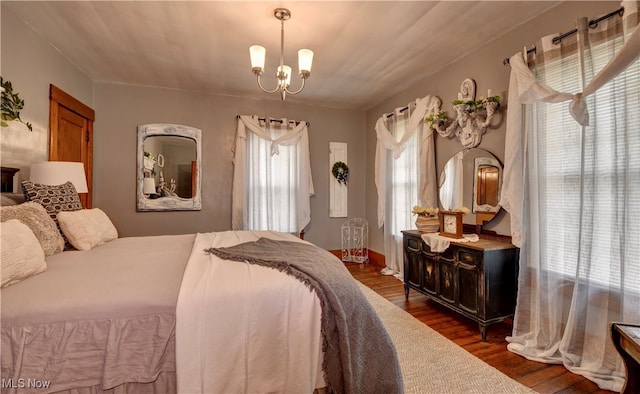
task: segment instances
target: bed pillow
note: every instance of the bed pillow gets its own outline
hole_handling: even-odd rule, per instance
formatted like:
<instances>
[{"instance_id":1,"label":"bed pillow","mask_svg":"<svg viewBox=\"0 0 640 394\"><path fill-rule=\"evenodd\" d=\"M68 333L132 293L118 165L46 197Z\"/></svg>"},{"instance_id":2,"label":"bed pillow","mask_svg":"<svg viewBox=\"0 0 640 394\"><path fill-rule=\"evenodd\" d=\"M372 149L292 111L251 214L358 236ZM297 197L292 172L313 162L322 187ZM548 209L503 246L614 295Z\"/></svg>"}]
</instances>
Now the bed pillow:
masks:
<instances>
[{"instance_id":1,"label":"bed pillow","mask_svg":"<svg viewBox=\"0 0 640 394\"><path fill-rule=\"evenodd\" d=\"M64 248L64 241L55 223L47 213L44 207L37 203L33 202L27 202L14 206L6 206L0 207L0 222L4 222L12 219L16 219L29 227L38 240L46 256L52 255L61 252Z\"/></svg>"},{"instance_id":2,"label":"bed pillow","mask_svg":"<svg viewBox=\"0 0 640 394\"><path fill-rule=\"evenodd\" d=\"M71 182L67 182L61 185L47 185L35 183L28 181L21 182L23 192L28 201L36 202L42 205L46 210L49 215L54 221L60 230L57 219L58 213L64 211L74 211L82 209L82 205L77 192L74 186ZM65 244L68 242L65 237ZM60 231L63 237L64 239L64 234Z\"/></svg>"},{"instance_id":3,"label":"bed pillow","mask_svg":"<svg viewBox=\"0 0 640 394\"><path fill-rule=\"evenodd\" d=\"M37 238L28 226L14 218L5 222L0 223L0 230L1 278L0 287L5 287L14 284L31 276L42 272L47 269L44 252Z\"/></svg>"},{"instance_id":4,"label":"bed pillow","mask_svg":"<svg viewBox=\"0 0 640 394\"><path fill-rule=\"evenodd\" d=\"M89 250L97 246L117 238L118 234L116 229L106 214L100 208L94 208L75 211L63 211L58 213L58 223L63 232L72 246L79 250Z\"/></svg>"}]
</instances>

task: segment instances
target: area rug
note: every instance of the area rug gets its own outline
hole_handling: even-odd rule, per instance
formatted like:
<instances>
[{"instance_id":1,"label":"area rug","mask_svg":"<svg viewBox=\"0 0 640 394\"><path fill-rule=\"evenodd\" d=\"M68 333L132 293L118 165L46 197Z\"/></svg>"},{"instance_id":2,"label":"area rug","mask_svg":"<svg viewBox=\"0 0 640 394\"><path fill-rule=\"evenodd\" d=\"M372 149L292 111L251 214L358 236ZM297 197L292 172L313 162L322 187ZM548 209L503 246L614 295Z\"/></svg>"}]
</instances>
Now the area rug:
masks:
<instances>
[{"instance_id":1,"label":"area rug","mask_svg":"<svg viewBox=\"0 0 640 394\"><path fill-rule=\"evenodd\" d=\"M402 310L367 287L359 283L363 292L379 315L396 348L403 376L405 393L536 393L482 361L415 318L408 313Z\"/></svg>"}]
</instances>

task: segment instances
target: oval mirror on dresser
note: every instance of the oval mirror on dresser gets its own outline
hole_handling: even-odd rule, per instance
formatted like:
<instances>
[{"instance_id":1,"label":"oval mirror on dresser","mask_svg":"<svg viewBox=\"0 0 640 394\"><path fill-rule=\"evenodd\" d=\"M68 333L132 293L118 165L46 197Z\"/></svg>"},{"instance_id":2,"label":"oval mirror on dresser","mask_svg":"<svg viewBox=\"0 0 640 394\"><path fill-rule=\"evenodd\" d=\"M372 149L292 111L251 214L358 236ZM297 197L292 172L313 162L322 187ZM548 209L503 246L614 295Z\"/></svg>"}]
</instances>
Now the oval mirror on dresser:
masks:
<instances>
[{"instance_id":1,"label":"oval mirror on dresser","mask_svg":"<svg viewBox=\"0 0 640 394\"><path fill-rule=\"evenodd\" d=\"M440 209L449 210L464 206L472 211L463 217L463 223L480 226L492 220L500 209L499 202L501 189L503 168L495 156L486 150L478 148L463 149L449 159L440 175L439 184Z\"/></svg>"}]
</instances>

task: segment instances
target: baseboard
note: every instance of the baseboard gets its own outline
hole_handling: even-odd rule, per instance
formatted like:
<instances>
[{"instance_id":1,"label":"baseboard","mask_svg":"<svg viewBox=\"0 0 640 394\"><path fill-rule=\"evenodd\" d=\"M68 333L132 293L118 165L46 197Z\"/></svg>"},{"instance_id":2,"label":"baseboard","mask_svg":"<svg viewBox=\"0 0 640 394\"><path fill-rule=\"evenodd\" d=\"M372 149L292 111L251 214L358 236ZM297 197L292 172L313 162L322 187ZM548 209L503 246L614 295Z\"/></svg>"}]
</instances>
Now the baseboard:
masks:
<instances>
[{"instance_id":1,"label":"baseboard","mask_svg":"<svg viewBox=\"0 0 640 394\"><path fill-rule=\"evenodd\" d=\"M368 256L370 265L371 263L377 265L381 267L385 267L386 266L385 261L385 256L372 250L368 250ZM340 259L342 258L342 251L340 250L329 250L329 252L333 254Z\"/></svg>"},{"instance_id":2,"label":"baseboard","mask_svg":"<svg viewBox=\"0 0 640 394\"><path fill-rule=\"evenodd\" d=\"M375 264L381 267L385 267L386 266L385 257L384 255L376 252L372 250L368 250L368 254L370 262Z\"/></svg>"}]
</instances>

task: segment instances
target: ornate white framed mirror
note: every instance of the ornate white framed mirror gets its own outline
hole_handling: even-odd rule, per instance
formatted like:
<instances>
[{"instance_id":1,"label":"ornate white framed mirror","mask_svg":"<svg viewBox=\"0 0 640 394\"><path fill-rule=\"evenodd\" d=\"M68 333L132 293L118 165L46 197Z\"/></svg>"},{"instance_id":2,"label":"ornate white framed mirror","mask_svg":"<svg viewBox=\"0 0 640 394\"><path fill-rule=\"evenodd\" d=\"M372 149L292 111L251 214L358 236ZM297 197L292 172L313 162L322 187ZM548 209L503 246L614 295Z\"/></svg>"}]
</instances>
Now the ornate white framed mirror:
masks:
<instances>
[{"instance_id":1,"label":"ornate white framed mirror","mask_svg":"<svg viewBox=\"0 0 640 394\"><path fill-rule=\"evenodd\" d=\"M201 210L201 130L189 126L170 124L148 124L138 126L137 151L137 211Z\"/></svg>"}]
</instances>

